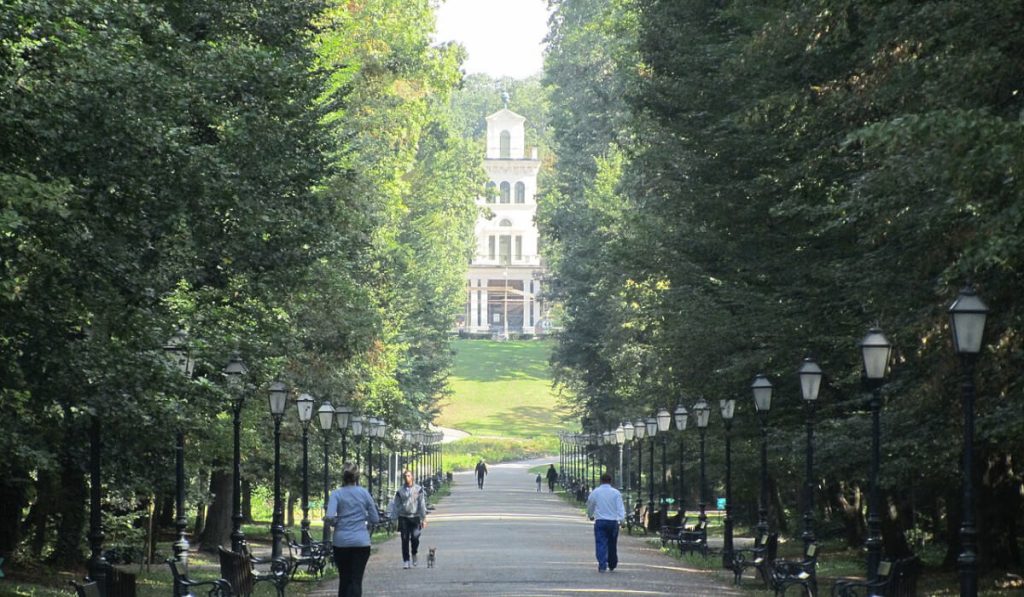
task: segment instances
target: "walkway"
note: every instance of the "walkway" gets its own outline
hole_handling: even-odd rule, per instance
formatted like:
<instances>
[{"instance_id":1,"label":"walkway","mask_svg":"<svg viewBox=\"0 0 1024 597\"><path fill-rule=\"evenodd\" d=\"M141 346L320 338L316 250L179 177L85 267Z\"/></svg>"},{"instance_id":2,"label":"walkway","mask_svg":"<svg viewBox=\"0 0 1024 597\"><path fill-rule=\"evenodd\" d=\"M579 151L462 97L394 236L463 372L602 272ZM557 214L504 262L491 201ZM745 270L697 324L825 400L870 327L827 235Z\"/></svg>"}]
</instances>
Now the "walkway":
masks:
<instances>
[{"instance_id":1,"label":"walkway","mask_svg":"<svg viewBox=\"0 0 1024 597\"><path fill-rule=\"evenodd\" d=\"M585 594L606 595L742 595L730 586L731 575L694 569L662 553L637 536L619 535L620 567L613 573L598 573L594 554L592 526L580 509L547 492L537 493L533 477L526 470L535 463L491 465L485 488L480 491L470 473L456 473L451 495L443 498L429 518L424 530L418 569L402 570L398 535L374 548L364 583L365 596L532 596ZM437 565L433 570L425 567L427 547L437 546ZM327 582L314 595L321 597L336 595L337 582Z\"/></svg>"}]
</instances>

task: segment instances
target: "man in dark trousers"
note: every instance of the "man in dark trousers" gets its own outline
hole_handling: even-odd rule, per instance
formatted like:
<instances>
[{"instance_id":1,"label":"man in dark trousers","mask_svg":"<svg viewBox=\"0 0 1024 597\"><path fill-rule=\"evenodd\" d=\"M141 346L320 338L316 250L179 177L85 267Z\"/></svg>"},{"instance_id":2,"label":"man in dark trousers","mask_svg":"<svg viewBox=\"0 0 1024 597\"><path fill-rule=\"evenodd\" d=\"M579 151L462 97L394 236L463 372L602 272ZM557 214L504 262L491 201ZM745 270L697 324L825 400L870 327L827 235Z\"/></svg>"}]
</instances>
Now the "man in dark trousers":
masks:
<instances>
[{"instance_id":1,"label":"man in dark trousers","mask_svg":"<svg viewBox=\"0 0 1024 597\"><path fill-rule=\"evenodd\" d=\"M612 480L611 473L603 472L600 477L601 485L591 492L586 503L588 518L594 521L594 530L598 568L598 572L614 571L618 564L617 547L617 541L619 526L625 519L625 512L623 500L620 492L611 485Z\"/></svg>"},{"instance_id":2,"label":"man in dark trousers","mask_svg":"<svg viewBox=\"0 0 1024 597\"><path fill-rule=\"evenodd\" d=\"M488 472L486 464L482 458L481 458L476 465L475 470L478 486L482 491L484 484L484 479Z\"/></svg>"},{"instance_id":3,"label":"man in dark trousers","mask_svg":"<svg viewBox=\"0 0 1024 597\"><path fill-rule=\"evenodd\" d=\"M554 492L555 485L558 478L558 474L553 464L550 464L546 476L549 488L549 492Z\"/></svg>"}]
</instances>

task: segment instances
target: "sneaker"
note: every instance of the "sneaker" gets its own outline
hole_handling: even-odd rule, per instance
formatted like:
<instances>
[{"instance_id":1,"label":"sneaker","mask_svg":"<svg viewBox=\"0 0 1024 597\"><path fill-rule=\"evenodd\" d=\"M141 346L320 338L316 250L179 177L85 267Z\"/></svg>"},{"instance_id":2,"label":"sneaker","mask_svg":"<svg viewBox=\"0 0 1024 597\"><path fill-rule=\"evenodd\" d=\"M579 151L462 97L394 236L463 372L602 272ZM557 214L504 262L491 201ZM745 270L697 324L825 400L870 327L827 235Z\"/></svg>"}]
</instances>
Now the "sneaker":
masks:
<instances>
[{"instance_id":1,"label":"sneaker","mask_svg":"<svg viewBox=\"0 0 1024 597\"><path fill-rule=\"evenodd\" d=\"M408 561L404 561L403 564L403 569L410 569L411 567L410 562Z\"/></svg>"},{"instance_id":2,"label":"sneaker","mask_svg":"<svg viewBox=\"0 0 1024 597\"><path fill-rule=\"evenodd\" d=\"M604 573L606 572L606 568L605 567L599 566L598 569L599 573Z\"/></svg>"},{"instance_id":3,"label":"sneaker","mask_svg":"<svg viewBox=\"0 0 1024 597\"><path fill-rule=\"evenodd\" d=\"M415 567L417 566L417 556L414 554L413 553L412 560L412 566Z\"/></svg>"}]
</instances>

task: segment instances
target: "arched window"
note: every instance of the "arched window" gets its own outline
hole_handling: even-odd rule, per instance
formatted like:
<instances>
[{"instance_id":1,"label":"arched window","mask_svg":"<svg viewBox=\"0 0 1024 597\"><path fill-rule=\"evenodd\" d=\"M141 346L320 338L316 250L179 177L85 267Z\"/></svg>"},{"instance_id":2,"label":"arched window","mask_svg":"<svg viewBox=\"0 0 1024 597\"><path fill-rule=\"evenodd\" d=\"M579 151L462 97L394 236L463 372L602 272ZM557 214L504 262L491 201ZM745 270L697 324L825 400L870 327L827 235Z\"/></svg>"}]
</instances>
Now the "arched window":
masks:
<instances>
[{"instance_id":1,"label":"arched window","mask_svg":"<svg viewBox=\"0 0 1024 597\"><path fill-rule=\"evenodd\" d=\"M522 181L515 183L515 203L520 204L525 203L525 185Z\"/></svg>"},{"instance_id":2,"label":"arched window","mask_svg":"<svg viewBox=\"0 0 1024 597\"><path fill-rule=\"evenodd\" d=\"M499 157L503 159L509 159L511 156L511 136L509 131L505 130L500 133L499 140Z\"/></svg>"},{"instance_id":3,"label":"arched window","mask_svg":"<svg viewBox=\"0 0 1024 597\"><path fill-rule=\"evenodd\" d=\"M508 219L502 219L499 223L500 228L501 227L510 227L512 226L512 222Z\"/></svg>"},{"instance_id":4,"label":"arched window","mask_svg":"<svg viewBox=\"0 0 1024 597\"><path fill-rule=\"evenodd\" d=\"M486 185L485 190L485 203L495 203L497 194L497 186L493 181L489 181Z\"/></svg>"},{"instance_id":5,"label":"arched window","mask_svg":"<svg viewBox=\"0 0 1024 597\"><path fill-rule=\"evenodd\" d=\"M511 190L510 183L506 181L502 181L500 185L500 203L505 204L510 203L510 192Z\"/></svg>"}]
</instances>

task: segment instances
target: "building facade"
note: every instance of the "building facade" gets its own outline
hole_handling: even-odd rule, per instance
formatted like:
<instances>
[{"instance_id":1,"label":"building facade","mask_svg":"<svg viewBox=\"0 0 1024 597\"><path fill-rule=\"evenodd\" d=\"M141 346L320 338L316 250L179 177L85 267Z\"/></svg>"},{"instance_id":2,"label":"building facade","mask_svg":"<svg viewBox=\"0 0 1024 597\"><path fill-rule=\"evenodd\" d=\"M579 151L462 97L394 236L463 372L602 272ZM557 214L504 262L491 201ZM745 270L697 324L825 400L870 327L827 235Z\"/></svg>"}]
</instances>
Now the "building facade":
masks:
<instances>
[{"instance_id":1,"label":"building facade","mask_svg":"<svg viewBox=\"0 0 1024 597\"><path fill-rule=\"evenodd\" d=\"M525 143L525 118L505 108L486 117L487 127L484 166L489 178L487 193L476 201L484 213L475 224L476 250L468 272L468 298L464 315L460 320L460 329L471 334L487 334L504 338L520 334L543 335L548 329L547 310L542 298L541 285L545 272L539 253L539 237L534 218L536 212L537 177L540 167L537 149L532 147L528 155Z\"/></svg>"}]
</instances>

